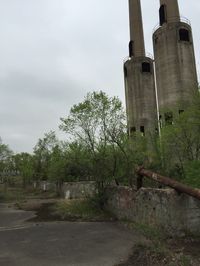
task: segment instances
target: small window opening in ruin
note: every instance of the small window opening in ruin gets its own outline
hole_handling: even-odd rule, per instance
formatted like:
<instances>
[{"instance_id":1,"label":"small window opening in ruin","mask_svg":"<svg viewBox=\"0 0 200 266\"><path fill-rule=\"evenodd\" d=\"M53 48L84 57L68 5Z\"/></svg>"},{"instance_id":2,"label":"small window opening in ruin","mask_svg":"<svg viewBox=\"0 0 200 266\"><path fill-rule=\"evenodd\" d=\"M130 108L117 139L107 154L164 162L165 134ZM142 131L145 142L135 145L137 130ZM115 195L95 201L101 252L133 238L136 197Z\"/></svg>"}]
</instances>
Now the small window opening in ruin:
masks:
<instances>
[{"instance_id":1,"label":"small window opening in ruin","mask_svg":"<svg viewBox=\"0 0 200 266\"><path fill-rule=\"evenodd\" d=\"M161 5L160 9L159 10L160 23L160 27L161 26L165 23L167 22L166 9L166 5Z\"/></svg>"},{"instance_id":2,"label":"small window opening in ruin","mask_svg":"<svg viewBox=\"0 0 200 266\"><path fill-rule=\"evenodd\" d=\"M134 42L131 40L129 43L129 57L133 57L134 55Z\"/></svg>"},{"instance_id":3,"label":"small window opening in ruin","mask_svg":"<svg viewBox=\"0 0 200 266\"><path fill-rule=\"evenodd\" d=\"M162 118L162 115L159 115L159 123L161 129L163 124Z\"/></svg>"},{"instance_id":4,"label":"small window opening in ruin","mask_svg":"<svg viewBox=\"0 0 200 266\"><path fill-rule=\"evenodd\" d=\"M185 113L184 112L184 110L179 110L179 114Z\"/></svg>"},{"instance_id":5,"label":"small window opening in ruin","mask_svg":"<svg viewBox=\"0 0 200 266\"><path fill-rule=\"evenodd\" d=\"M180 41L185 41L189 42L190 40L189 31L186 29L180 29L179 31L179 35Z\"/></svg>"},{"instance_id":6,"label":"small window opening in ruin","mask_svg":"<svg viewBox=\"0 0 200 266\"><path fill-rule=\"evenodd\" d=\"M136 132L136 127L131 127L130 130L131 135L132 134Z\"/></svg>"},{"instance_id":7,"label":"small window opening in ruin","mask_svg":"<svg viewBox=\"0 0 200 266\"><path fill-rule=\"evenodd\" d=\"M143 62L142 65L142 72L150 73L151 71L151 67L150 63L146 62Z\"/></svg>"},{"instance_id":8,"label":"small window opening in ruin","mask_svg":"<svg viewBox=\"0 0 200 266\"><path fill-rule=\"evenodd\" d=\"M145 134L145 127L144 126L140 126L140 131L142 134L143 137Z\"/></svg>"},{"instance_id":9,"label":"small window opening in ruin","mask_svg":"<svg viewBox=\"0 0 200 266\"><path fill-rule=\"evenodd\" d=\"M161 129L163 125L162 116L162 115L159 115L159 125ZM158 133L159 133L159 132L158 131Z\"/></svg>"},{"instance_id":10,"label":"small window opening in ruin","mask_svg":"<svg viewBox=\"0 0 200 266\"><path fill-rule=\"evenodd\" d=\"M165 113L165 123L168 125L172 125L173 123L173 113L172 112L169 112Z\"/></svg>"},{"instance_id":11,"label":"small window opening in ruin","mask_svg":"<svg viewBox=\"0 0 200 266\"><path fill-rule=\"evenodd\" d=\"M128 72L126 66L124 66L124 76L127 77L128 76Z\"/></svg>"}]
</instances>

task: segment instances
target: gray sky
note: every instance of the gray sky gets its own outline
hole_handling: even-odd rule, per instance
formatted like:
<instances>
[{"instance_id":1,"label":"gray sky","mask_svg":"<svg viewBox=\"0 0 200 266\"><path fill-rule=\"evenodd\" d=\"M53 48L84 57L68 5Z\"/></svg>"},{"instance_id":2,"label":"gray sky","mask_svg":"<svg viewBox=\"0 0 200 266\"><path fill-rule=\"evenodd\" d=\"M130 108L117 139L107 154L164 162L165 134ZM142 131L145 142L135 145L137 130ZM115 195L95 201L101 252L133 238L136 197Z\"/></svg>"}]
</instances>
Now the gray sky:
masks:
<instances>
[{"instance_id":1,"label":"gray sky","mask_svg":"<svg viewBox=\"0 0 200 266\"><path fill-rule=\"evenodd\" d=\"M111 96L116 95L124 102L124 90L122 64L123 60L128 54L129 29L128 24L128 0L0 0L0 89L1 93L0 102L0 135L4 143L8 144L16 152L26 151L30 152L37 141L46 131L55 130L62 137L58 130L59 118L67 115L71 106L76 103L82 101L87 92L95 90L103 90ZM194 0L179 0L181 14L189 19L192 23L198 72L200 71L200 36L199 25L200 1ZM153 27L158 23L158 16L159 0L142 0L146 51L152 53L152 43L151 39Z\"/></svg>"}]
</instances>

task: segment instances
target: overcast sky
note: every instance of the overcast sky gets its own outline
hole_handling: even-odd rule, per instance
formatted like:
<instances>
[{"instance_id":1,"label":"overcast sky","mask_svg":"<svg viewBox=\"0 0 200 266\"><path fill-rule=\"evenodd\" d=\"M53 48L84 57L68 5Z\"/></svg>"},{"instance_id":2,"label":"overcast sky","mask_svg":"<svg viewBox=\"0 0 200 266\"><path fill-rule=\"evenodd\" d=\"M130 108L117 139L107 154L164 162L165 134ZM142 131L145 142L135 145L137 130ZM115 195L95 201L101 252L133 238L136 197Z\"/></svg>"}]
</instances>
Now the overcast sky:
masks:
<instances>
[{"instance_id":1,"label":"overcast sky","mask_svg":"<svg viewBox=\"0 0 200 266\"><path fill-rule=\"evenodd\" d=\"M0 135L4 143L8 144L16 152L26 151L31 152L38 139L46 132L54 130L60 135L58 128L60 122L59 118L67 115L71 106L76 103L82 101L87 92L95 90L102 90L111 96L116 95L124 102L124 89L122 65L123 60L128 54L129 29L128 18L128 0L0 0L0 124ZM200 1L194 0L179 0L181 14L192 22L198 73L200 69L200 34L199 27ZM153 28L158 22L158 16L159 0L142 0L145 38L147 51L152 53L152 42L151 37Z\"/></svg>"}]
</instances>

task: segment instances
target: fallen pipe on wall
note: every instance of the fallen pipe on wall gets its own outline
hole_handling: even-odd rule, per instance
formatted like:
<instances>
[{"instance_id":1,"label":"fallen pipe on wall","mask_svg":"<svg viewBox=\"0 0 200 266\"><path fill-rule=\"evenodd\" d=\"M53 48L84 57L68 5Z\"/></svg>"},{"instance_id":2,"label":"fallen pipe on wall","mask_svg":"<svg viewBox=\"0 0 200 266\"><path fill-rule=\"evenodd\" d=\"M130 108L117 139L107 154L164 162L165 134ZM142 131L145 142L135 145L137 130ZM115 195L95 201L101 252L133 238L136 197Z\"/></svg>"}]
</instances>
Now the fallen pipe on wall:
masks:
<instances>
[{"instance_id":1,"label":"fallen pipe on wall","mask_svg":"<svg viewBox=\"0 0 200 266\"><path fill-rule=\"evenodd\" d=\"M137 189L140 189L142 186L143 182L143 177L146 177L163 185L168 186L174 189L179 192L184 193L200 200L200 191L199 189L195 189L183 184L168 177L163 176L149 170L145 170L144 168L140 167L139 166L136 170L137 175L138 173L137 185Z\"/></svg>"}]
</instances>

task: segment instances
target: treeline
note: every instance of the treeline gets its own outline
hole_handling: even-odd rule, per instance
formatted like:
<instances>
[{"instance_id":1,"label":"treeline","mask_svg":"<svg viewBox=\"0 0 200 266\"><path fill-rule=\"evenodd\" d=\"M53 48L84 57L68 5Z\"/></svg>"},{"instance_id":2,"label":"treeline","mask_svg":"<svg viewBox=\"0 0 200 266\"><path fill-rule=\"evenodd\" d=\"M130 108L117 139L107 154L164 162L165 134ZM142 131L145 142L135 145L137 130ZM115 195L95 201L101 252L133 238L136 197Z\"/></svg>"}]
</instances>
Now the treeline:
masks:
<instances>
[{"instance_id":1,"label":"treeline","mask_svg":"<svg viewBox=\"0 0 200 266\"><path fill-rule=\"evenodd\" d=\"M0 170L1 178L5 180L19 174L23 181L24 186L34 181L47 180L56 182L58 186L67 181L93 180L97 181L99 187L103 187L113 182L117 184L134 185L136 176L134 172L135 166L142 165L145 167L180 180L196 187L200 187L200 97L198 93L195 97L193 105L174 119L173 123L162 127L160 136L147 134L145 136L135 133L131 137L127 136L126 117L121 101L116 97L110 97L101 91L87 94L84 101L72 107L68 116L61 119L60 129L66 133L66 141L59 141L54 131L45 134L43 138L39 139L33 150L33 154L25 153L14 154L8 146L0 142Z\"/></svg>"}]
</instances>

